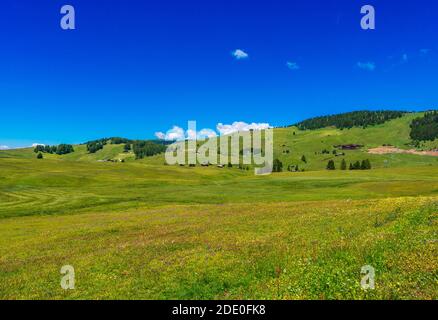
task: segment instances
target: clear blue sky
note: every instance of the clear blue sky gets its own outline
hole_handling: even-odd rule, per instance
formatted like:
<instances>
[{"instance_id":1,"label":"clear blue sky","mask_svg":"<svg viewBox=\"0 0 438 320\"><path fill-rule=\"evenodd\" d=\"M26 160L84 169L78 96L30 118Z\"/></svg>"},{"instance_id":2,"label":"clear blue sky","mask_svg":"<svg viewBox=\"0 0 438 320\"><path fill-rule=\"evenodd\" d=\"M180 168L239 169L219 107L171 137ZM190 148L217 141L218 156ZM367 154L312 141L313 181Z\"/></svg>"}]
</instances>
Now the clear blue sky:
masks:
<instances>
[{"instance_id":1,"label":"clear blue sky","mask_svg":"<svg viewBox=\"0 0 438 320\"><path fill-rule=\"evenodd\" d=\"M311 116L361 109L426 109L438 106L438 4L434 1L331 1L327 0L241 1L237 0L199 1L162 0L158 1L123 0L2 0L0 14L0 145L24 145L31 142L54 143L74 143L107 136L122 136L130 138L153 138L155 131L165 131L175 124L185 128L188 120L196 120L199 128L206 127L214 129L218 122L231 123L235 121L266 122L276 126L289 124ZM374 4L376 11L376 31L365 31L360 28L360 7L365 4ZM76 8L76 30L65 31L60 28L60 7L69 3ZM238 48L248 54L247 58L237 59L231 54Z\"/></svg>"}]
</instances>

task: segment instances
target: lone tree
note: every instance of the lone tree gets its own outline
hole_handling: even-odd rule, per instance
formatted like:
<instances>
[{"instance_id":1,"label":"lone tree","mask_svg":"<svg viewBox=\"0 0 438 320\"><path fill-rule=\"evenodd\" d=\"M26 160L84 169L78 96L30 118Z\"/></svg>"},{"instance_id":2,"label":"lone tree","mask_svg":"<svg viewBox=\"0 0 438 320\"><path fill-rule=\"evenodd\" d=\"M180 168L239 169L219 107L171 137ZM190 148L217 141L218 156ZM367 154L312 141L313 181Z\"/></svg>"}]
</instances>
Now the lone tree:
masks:
<instances>
[{"instance_id":1,"label":"lone tree","mask_svg":"<svg viewBox=\"0 0 438 320\"><path fill-rule=\"evenodd\" d=\"M366 160L362 160L360 169L362 170L366 170L371 169L371 165L369 160L367 158Z\"/></svg>"},{"instance_id":2,"label":"lone tree","mask_svg":"<svg viewBox=\"0 0 438 320\"><path fill-rule=\"evenodd\" d=\"M281 161L279 159L275 159L273 162L273 172L282 172L283 165Z\"/></svg>"},{"instance_id":3,"label":"lone tree","mask_svg":"<svg viewBox=\"0 0 438 320\"><path fill-rule=\"evenodd\" d=\"M361 164L360 161L356 161L353 165L353 170L359 170L361 168Z\"/></svg>"},{"instance_id":4,"label":"lone tree","mask_svg":"<svg viewBox=\"0 0 438 320\"><path fill-rule=\"evenodd\" d=\"M335 170L335 165L333 160L329 160L327 166L327 170Z\"/></svg>"},{"instance_id":5,"label":"lone tree","mask_svg":"<svg viewBox=\"0 0 438 320\"><path fill-rule=\"evenodd\" d=\"M43 155L40 151L37 155L37 159L43 159Z\"/></svg>"},{"instance_id":6,"label":"lone tree","mask_svg":"<svg viewBox=\"0 0 438 320\"><path fill-rule=\"evenodd\" d=\"M306 159L305 155L302 155L301 160L302 161L305 163L307 163L307 159Z\"/></svg>"},{"instance_id":7,"label":"lone tree","mask_svg":"<svg viewBox=\"0 0 438 320\"><path fill-rule=\"evenodd\" d=\"M345 159L342 159L341 164L341 170L346 170L347 169L347 165Z\"/></svg>"}]
</instances>

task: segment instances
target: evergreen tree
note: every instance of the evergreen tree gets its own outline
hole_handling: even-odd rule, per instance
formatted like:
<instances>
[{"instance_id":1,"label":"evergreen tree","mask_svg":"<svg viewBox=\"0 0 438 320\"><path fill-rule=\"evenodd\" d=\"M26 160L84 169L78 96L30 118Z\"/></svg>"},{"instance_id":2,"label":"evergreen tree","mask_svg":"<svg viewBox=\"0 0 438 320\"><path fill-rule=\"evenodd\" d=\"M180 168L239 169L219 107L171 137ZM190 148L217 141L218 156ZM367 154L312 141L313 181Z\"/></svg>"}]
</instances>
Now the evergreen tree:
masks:
<instances>
[{"instance_id":1,"label":"evergreen tree","mask_svg":"<svg viewBox=\"0 0 438 320\"><path fill-rule=\"evenodd\" d=\"M420 117L413 120L410 126L411 128L410 137L414 140L418 141L431 140L438 138L438 111L427 112L423 117Z\"/></svg>"},{"instance_id":2,"label":"evergreen tree","mask_svg":"<svg viewBox=\"0 0 438 320\"><path fill-rule=\"evenodd\" d=\"M305 163L307 163L307 159L306 159L305 155L302 155L301 160L302 161Z\"/></svg>"},{"instance_id":3,"label":"evergreen tree","mask_svg":"<svg viewBox=\"0 0 438 320\"><path fill-rule=\"evenodd\" d=\"M361 168L361 164L360 161L356 161L353 165L353 170L359 170Z\"/></svg>"},{"instance_id":4,"label":"evergreen tree","mask_svg":"<svg viewBox=\"0 0 438 320\"><path fill-rule=\"evenodd\" d=\"M43 155L40 151L37 156L37 159L43 159Z\"/></svg>"},{"instance_id":5,"label":"evergreen tree","mask_svg":"<svg viewBox=\"0 0 438 320\"><path fill-rule=\"evenodd\" d=\"M124 152L129 152L131 149L131 144L130 143L126 143L124 146Z\"/></svg>"},{"instance_id":6,"label":"evergreen tree","mask_svg":"<svg viewBox=\"0 0 438 320\"><path fill-rule=\"evenodd\" d=\"M282 172L283 165L281 161L279 159L275 159L273 162L273 172Z\"/></svg>"},{"instance_id":7,"label":"evergreen tree","mask_svg":"<svg viewBox=\"0 0 438 320\"><path fill-rule=\"evenodd\" d=\"M45 148L45 146L41 145L37 145L36 147L35 145L34 152L36 153L40 152L44 152Z\"/></svg>"},{"instance_id":8,"label":"evergreen tree","mask_svg":"<svg viewBox=\"0 0 438 320\"><path fill-rule=\"evenodd\" d=\"M333 160L329 160L327 166L327 170L335 170L335 165Z\"/></svg>"},{"instance_id":9,"label":"evergreen tree","mask_svg":"<svg viewBox=\"0 0 438 320\"><path fill-rule=\"evenodd\" d=\"M352 163L350 162L349 166L349 170L353 170L354 169Z\"/></svg>"},{"instance_id":10,"label":"evergreen tree","mask_svg":"<svg viewBox=\"0 0 438 320\"><path fill-rule=\"evenodd\" d=\"M366 158L367 168L368 169L372 169L371 163L368 158L367 160Z\"/></svg>"},{"instance_id":11,"label":"evergreen tree","mask_svg":"<svg viewBox=\"0 0 438 320\"><path fill-rule=\"evenodd\" d=\"M230 161L228 164L229 169L230 168L234 167L233 166Z\"/></svg>"},{"instance_id":12,"label":"evergreen tree","mask_svg":"<svg viewBox=\"0 0 438 320\"><path fill-rule=\"evenodd\" d=\"M347 169L347 165L345 159L342 159L341 164L341 170L346 170Z\"/></svg>"},{"instance_id":13,"label":"evergreen tree","mask_svg":"<svg viewBox=\"0 0 438 320\"><path fill-rule=\"evenodd\" d=\"M370 159L365 159L367 160L363 160L361 164L361 169L363 170L367 170L371 169L371 164L369 160Z\"/></svg>"},{"instance_id":14,"label":"evergreen tree","mask_svg":"<svg viewBox=\"0 0 438 320\"><path fill-rule=\"evenodd\" d=\"M364 128L371 125L381 124L389 120L395 119L402 116L406 113L402 111L387 111L384 110L380 111L357 111L334 115L324 116L308 119L296 124L300 130L316 129L333 126L340 129L356 127L362 127Z\"/></svg>"}]
</instances>

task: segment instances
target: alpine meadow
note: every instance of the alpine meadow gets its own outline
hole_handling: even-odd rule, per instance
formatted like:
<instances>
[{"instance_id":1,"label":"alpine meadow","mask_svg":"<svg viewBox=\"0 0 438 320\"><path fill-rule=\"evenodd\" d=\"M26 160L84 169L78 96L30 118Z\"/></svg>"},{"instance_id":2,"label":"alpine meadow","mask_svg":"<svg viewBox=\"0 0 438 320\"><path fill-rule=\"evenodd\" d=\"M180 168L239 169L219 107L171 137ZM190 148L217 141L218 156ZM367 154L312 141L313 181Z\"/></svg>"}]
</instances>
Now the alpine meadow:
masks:
<instances>
[{"instance_id":1,"label":"alpine meadow","mask_svg":"<svg viewBox=\"0 0 438 320\"><path fill-rule=\"evenodd\" d=\"M329 127L304 129L305 122L292 126L274 129L274 157L282 166L270 175L258 176L244 166L166 166L162 151L150 156L136 156L131 145L140 142L119 138L102 139L101 149L89 148L97 142L72 146L72 152L61 154L39 147L0 151L0 294L2 299L306 299L437 299L437 266L438 157L433 151L438 145L437 140L420 141L411 139L411 124L419 125L425 113L402 113L380 123L343 126L335 118ZM63 290L59 285L59 267L72 264L76 272L76 290ZM363 290L360 283L362 265L372 265L376 273L375 290ZM352 165L367 160L371 167L355 169ZM327 165L332 159L335 168L327 171ZM140 146L160 144L152 140ZM352 118L355 112L339 116Z\"/></svg>"},{"instance_id":2,"label":"alpine meadow","mask_svg":"<svg viewBox=\"0 0 438 320\"><path fill-rule=\"evenodd\" d=\"M10 307L13 315L29 312L34 317L60 316L85 317L89 305L101 316L124 317L135 312L149 319L280 319L300 313L340 317L364 314L371 318L383 314L375 307L387 307L389 312L420 317L438 301L438 1L251 0L189 1L117 0L1 0L0 27L0 305Z\"/></svg>"}]
</instances>

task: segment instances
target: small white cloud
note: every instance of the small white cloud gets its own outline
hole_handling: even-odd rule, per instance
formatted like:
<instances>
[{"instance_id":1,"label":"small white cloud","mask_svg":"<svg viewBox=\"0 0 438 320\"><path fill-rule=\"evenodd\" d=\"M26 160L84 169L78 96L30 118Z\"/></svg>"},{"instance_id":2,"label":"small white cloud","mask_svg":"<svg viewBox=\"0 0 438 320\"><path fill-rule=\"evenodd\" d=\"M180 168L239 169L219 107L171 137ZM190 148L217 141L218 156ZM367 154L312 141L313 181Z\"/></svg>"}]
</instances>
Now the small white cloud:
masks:
<instances>
[{"instance_id":1,"label":"small white cloud","mask_svg":"<svg viewBox=\"0 0 438 320\"><path fill-rule=\"evenodd\" d=\"M160 132L155 132L155 137L161 140L174 141L178 141L183 140L185 139L184 130L181 128L177 126L173 126L172 129L168 130L166 133Z\"/></svg>"},{"instance_id":2,"label":"small white cloud","mask_svg":"<svg viewBox=\"0 0 438 320\"><path fill-rule=\"evenodd\" d=\"M159 139L160 140L164 140L166 135L162 132L155 132L155 137Z\"/></svg>"},{"instance_id":3,"label":"small white cloud","mask_svg":"<svg viewBox=\"0 0 438 320\"><path fill-rule=\"evenodd\" d=\"M358 68L368 71L374 71L376 68L376 66L374 62L358 62L357 65Z\"/></svg>"},{"instance_id":4,"label":"small white cloud","mask_svg":"<svg viewBox=\"0 0 438 320\"><path fill-rule=\"evenodd\" d=\"M226 124L218 123L216 127L218 131L219 131L221 135L227 135L236 132L246 131L253 130L261 130L271 128L271 126L267 123L253 123L249 124L244 122L234 122L231 124Z\"/></svg>"},{"instance_id":5,"label":"small white cloud","mask_svg":"<svg viewBox=\"0 0 438 320\"><path fill-rule=\"evenodd\" d=\"M237 60L244 59L248 58L250 56L247 53L240 49L236 49L236 50L232 52L232 54Z\"/></svg>"},{"instance_id":6,"label":"small white cloud","mask_svg":"<svg viewBox=\"0 0 438 320\"><path fill-rule=\"evenodd\" d=\"M299 70L300 68L300 66L295 62L291 62L287 61L286 66L291 70Z\"/></svg>"},{"instance_id":7,"label":"small white cloud","mask_svg":"<svg viewBox=\"0 0 438 320\"><path fill-rule=\"evenodd\" d=\"M165 136L165 140L173 141L177 140L176 141L184 140L185 138L184 130L181 128L177 126L173 126L172 129L171 129L167 131Z\"/></svg>"},{"instance_id":8,"label":"small white cloud","mask_svg":"<svg viewBox=\"0 0 438 320\"><path fill-rule=\"evenodd\" d=\"M5 145L0 145L0 150L7 150L11 148Z\"/></svg>"},{"instance_id":9,"label":"small white cloud","mask_svg":"<svg viewBox=\"0 0 438 320\"><path fill-rule=\"evenodd\" d=\"M402 63L407 63L408 61L408 55L407 54L403 54L401 59Z\"/></svg>"}]
</instances>

